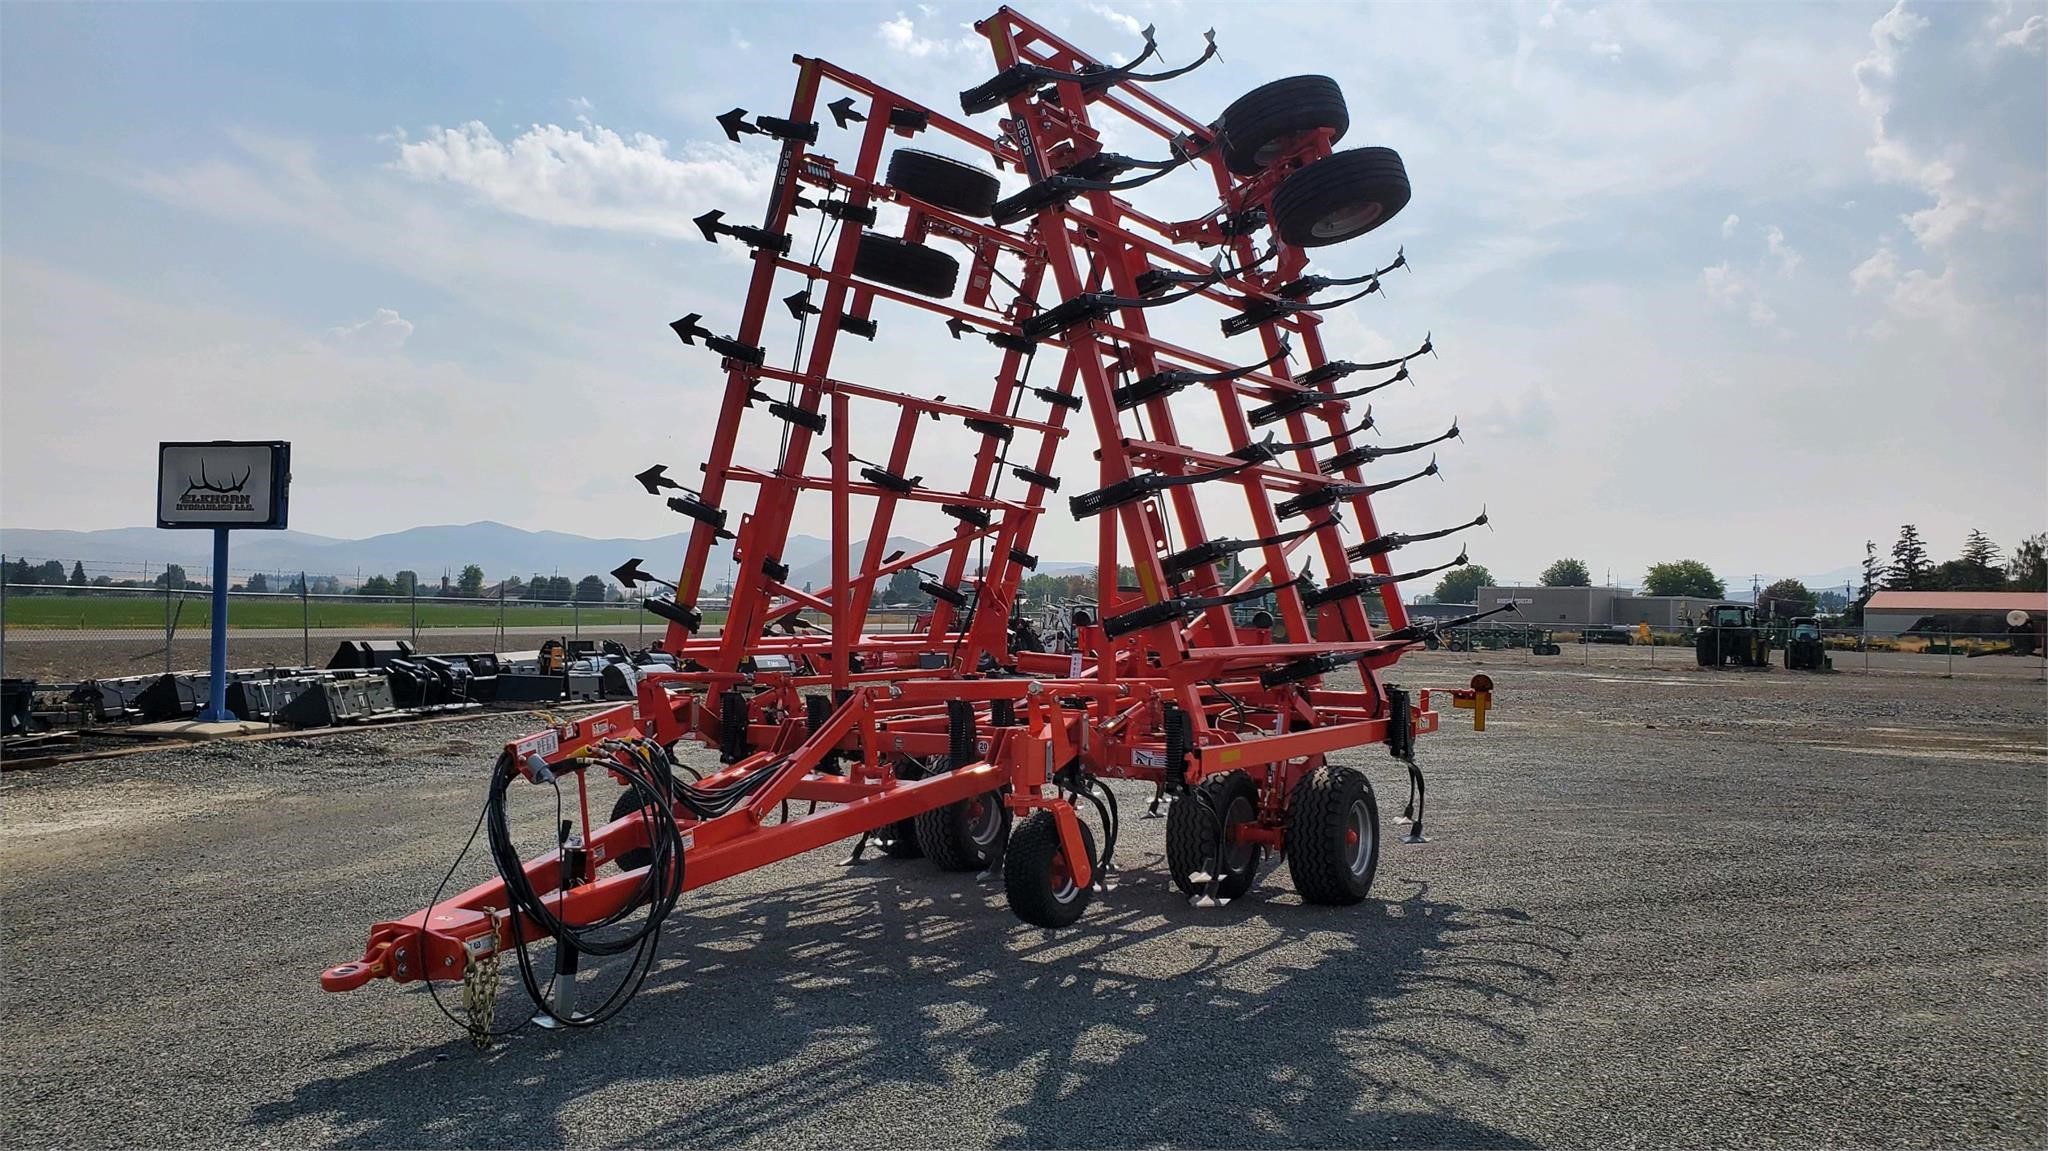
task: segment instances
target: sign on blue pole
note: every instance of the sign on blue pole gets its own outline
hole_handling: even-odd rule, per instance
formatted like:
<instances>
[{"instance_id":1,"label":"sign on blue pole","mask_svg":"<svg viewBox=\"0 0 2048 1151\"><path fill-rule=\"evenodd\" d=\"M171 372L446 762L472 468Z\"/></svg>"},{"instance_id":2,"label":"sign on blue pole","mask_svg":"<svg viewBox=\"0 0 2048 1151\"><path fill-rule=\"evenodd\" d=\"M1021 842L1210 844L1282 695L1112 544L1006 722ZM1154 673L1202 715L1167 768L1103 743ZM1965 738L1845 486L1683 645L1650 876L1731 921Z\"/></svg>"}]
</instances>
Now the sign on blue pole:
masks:
<instances>
[{"instance_id":1,"label":"sign on blue pole","mask_svg":"<svg viewBox=\"0 0 2048 1151\"><path fill-rule=\"evenodd\" d=\"M225 705L229 570L229 535L232 529L282 529L287 527L290 443L283 441L160 442L157 527L169 529L210 529L214 531L209 703L197 718L202 722L223 722L233 719Z\"/></svg>"}]
</instances>

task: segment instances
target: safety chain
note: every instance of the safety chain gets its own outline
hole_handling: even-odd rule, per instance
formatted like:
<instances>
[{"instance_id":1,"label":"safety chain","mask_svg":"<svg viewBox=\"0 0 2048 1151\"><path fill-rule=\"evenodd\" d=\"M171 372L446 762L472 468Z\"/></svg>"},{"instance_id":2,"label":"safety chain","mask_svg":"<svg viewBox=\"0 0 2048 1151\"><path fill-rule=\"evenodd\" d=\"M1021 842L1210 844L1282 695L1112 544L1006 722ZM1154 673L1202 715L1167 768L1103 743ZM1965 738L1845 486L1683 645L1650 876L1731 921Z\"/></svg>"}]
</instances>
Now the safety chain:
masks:
<instances>
[{"instance_id":1,"label":"safety chain","mask_svg":"<svg viewBox=\"0 0 2048 1151\"><path fill-rule=\"evenodd\" d=\"M492 941L494 945L486 954L470 956L464 970L463 985L463 1001L469 1021L468 1028L473 1045L480 1050L489 1048L500 983L500 959L494 931ZM495 927L495 913L491 919Z\"/></svg>"}]
</instances>

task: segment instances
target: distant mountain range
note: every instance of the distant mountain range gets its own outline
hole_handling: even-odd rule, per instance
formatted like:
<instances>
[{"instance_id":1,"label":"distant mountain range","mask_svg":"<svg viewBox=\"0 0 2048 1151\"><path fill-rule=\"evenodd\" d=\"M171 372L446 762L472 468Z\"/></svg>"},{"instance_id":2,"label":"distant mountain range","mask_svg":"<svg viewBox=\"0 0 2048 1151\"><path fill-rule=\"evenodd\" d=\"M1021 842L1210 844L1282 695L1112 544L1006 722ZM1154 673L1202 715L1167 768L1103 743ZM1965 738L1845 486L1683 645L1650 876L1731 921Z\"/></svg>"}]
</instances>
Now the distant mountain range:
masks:
<instances>
[{"instance_id":1,"label":"distant mountain range","mask_svg":"<svg viewBox=\"0 0 2048 1151\"><path fill-rule=\"evenodd\" d=\"M305 573L334 576L346 583L412 569L424 585L437 584L443 573L453 580L468 563L482 567L491 583L505 577L604 575L633 556L644 559L647 570L669 578L687 549L687 532L646 539L618 538L598 539L562 532L524 530L490 521L459 525L422 526L361 539L341 539L294 531L249 531L237 533L232 560L235 572ZM84 562L89 575L132 579L176 562L197 579L211 564L211 533L138 528L79 531L0 528L0 554L39 561ZM781 558L791 569L791 585L825 587L831 583L831 541L793 533ZM721 541L710 559L707 586L724 582L731 562L730 541ZM1046 562L1038 570L1058 574L1090 568L1090 564ZM928 545L909 538L891 536L886 551L922 549ZM853 546L857 556L865 545L863 540Z\"/></svg>"}]
</instances>

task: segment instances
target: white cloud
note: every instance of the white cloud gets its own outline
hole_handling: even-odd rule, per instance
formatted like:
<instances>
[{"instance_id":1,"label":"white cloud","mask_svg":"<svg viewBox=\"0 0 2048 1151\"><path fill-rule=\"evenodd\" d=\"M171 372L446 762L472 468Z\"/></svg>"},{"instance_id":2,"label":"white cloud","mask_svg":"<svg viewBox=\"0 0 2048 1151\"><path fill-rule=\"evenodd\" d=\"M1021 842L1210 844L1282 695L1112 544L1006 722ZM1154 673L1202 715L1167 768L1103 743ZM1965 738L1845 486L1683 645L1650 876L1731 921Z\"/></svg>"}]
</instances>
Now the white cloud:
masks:
<instances>
[{"instance_id":1,"label":"white cloud","mask_svg":"<svg viewBox=\"0 0 2048 1151\"><path fill-rule=\"evenodd\" d=\"M414 331L414 325L393 309L377 308L371 317L354 324L335 327L328 330L327 335L330 341L343 349L377 353L385 353L398 351Z\"/></svg>"},{"instance_id":2,"label":"white cloud","mask_svg":"<svg viewBox=\"0 0 2048 1151\"><path fill-rule=\"evenodd\" d=\"M1999 36L1997 43L2000 48L2013 48L2027 53L2038 54L2042 51L2044 42L2048 42L2048 16L2037 13L2028 17L2020 27L2005 32Z\"/></svg>"},{"instance_id":3,"label":"white cloud","mask_svg":"<svg viewBox=\"0 0 2048 1151\"><path fill-rule=\"evenodd\" d=\"M1119 12L1103 4L1091 3L1088 6L1089 10L1115 26L1134 36L1142 35L1145 24L1133 16Z\"/></svg>"},{"instance_id":4,"label":"white cloud","mask_svg":"<svg viewBox=\"0 0 2048 1151\"><path fill-rule=\"evenodd\" d=\"M1702 269L1700 279L1709 294L1723 304L1732 304L1738 301L1746 290L1740 273L1734 271L1726 261L1720 264Z\"/></svg>"},{"instance_id":5,"label":"white cloud","mask_svg":"<svg viewBox=\"0 0 2048 1151\"><path fill-rule=\"evenodd\" d=\"M737 50L746 51L751 49L752 45L737 28L729 28L731 44Z\"/></svg>"},{"instance_id":6,"label":"white cloud","mask_svg":"<svg viewBox=\"0 0 2048 1151\"><path fill-rule=\"evenodd\" d=\"M1961 142L1949 142L1944 155L1932 155L1897 134L1890 122L1900 62L1907 46L1930 24L1926 18L1906 9L1906 0L1900 0L1871 26L1872 49L1854 68L1859 100L1872 117L1873 141L1866 153L1879 180L1913 187L1934 200L1933 205L1900 217L1925 250L1947 246L1967 224L1988 214L1984 199L1961 186L1955 161L1966 153Z\"/></svg>"},{"instance_id":7,"label":"white cloud","mask_svg":"<svg viewBox=\"0 0 2048 1151\"><path fill-rule=\"evenodd\" d=\"M1802 255L1786 242L1782 231L1776 224L1766 227L1767 250L1771 258L1776 261L1778 271L1780 275L1790 275L1798 268L1802 261Z\"/></svg>"},{"instance_id":8,"label":"white cloud","mask_svg":"<svg viewBox=\"0 0 2048 1151\"><path fill-rule=\"evenodd\" d=\"M1729 310L1741 310L1756 327L1769 329L1777 326L1777 313L1761 296L1757 283L1748 275L1725 261L1702 269L1699 278L1701 285L1716 303Z\"/></svg>"},{"instance_id":9,"label":"white cloud","mask_svg":"<svg viewBox=\"0 0 2048 1151\"><path fill-rule=\"evenodd\" d=\"M1932 321L1951 334L1963 331L1970 321L1969 308L1958 294L1953 262L1936 274L1923 269L1903 269L1896 252L1885 244L1851 271L1850 278L1854 290L1859 294L1882 293L1882 298L1891 315L1908 320ZM1888 324L1880 324L1874 331L1886 335L1892 330Z\"/></svg>"},{"instance_id":10,"label":"white cloud","mask_svg":"<svg viewBox=\"0 0 2048 1151\"><path fill-rule=\"evenodd\" d=\"M472 121L458 128L435 128L420 140L401 139L393 169L415 179L463 186L503 211L552 224L683 238L698 235L690 219L708 209L751 209L764 200L774 161L767 155L721 144L689 143L672 156L667 141L641 132L626 136L599 125L573 129L538 124L508 141L501 141L482 122Z\"/></svg>"},{"instance_id":11,"label":"white cloud","mask_svg":"<svg viewBox=\"0 0 2048 1151\"><path fill-rule=\"evenodd\" d=\"M1596 55L1617 61L1623 54L1624 50L1620 43L1611 41L1595 42L1589 45L1589 51Z\"/></svg>"},{"instance_id":12,"label":"white cloud","mask_svg":"<svg viewBox=\"0 0 2048 1151\"><path fill-rule=\"evenodd\" d=\"M576 96L568 100L569 106L580 114L586 115L592 111L594 106L590 100L581 96Z\"/></svg>"},{"instance_id":13,"label":"white cloud","mask_svg":"<svg viewBox=\"0 0 2048 1151\"><path fill-rule=\"evenodd\" d=\"M1731 213L1724 220L1721 225L1721 234L1724 239L1734 238L1740 223L1739 215Z\"/></svg>"},{"instance_id":14,"label":"white cloud","mask_svg":"<svg viewBox=\"0 0 2048 1151\"><path fill-rule=\"evenodd\" d=\"M890 50L916 59L987 51L987 42L970 31L964 36L950 40L923 36L918 33L915 23L900 11L894 19L885 21L877 26L877 34Z\"/></svg>"},{"instance_id":15,"label":"white cloud","mask_svg":"<svg viewBox=\"0 0 2048 1151\"><path fill-rule=\"evenodd\" d=\"M1860 294L1877 285L1889 283L1897 279L1899 264L1895 251L1887 245L1881 247L1851 271L1850 278L1854 290Z\"/></svg>"}]
</instances>

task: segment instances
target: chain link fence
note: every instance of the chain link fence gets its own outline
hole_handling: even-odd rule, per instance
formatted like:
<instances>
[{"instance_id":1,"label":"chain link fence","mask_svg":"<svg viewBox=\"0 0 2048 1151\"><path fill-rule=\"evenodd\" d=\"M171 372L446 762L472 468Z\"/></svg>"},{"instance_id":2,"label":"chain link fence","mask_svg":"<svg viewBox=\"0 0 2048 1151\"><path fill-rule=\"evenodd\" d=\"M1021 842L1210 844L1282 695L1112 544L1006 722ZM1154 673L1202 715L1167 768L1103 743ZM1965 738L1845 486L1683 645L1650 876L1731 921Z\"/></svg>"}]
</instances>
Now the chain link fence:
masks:
<instances>
[{"instance_id":1,"label":"chain link fence","mask_svg":"<svg viewBox=\"0 0 2048 1151\"><path fill-rule=\"evenodd\" d=\"M344 640L406 640L421 654L534 651L549 639L617 642L631 650L645 649L665 637L667 622L644 610L637 599L604 602L570 599L528 599L488 588L481 597L440 596L417 590L400 595L318 594L303 590L315 583L300 577L287 592L230 591L227 665L231 668L325 666ZM210 655L211 590L176 579L132 580L142 586L0 582L0 674L50 685L206 668ZM907 631L915 612L878 607L868 618L869 630ZM724 623L723 605L704 601L705 633Z\"/></svg>"},{"instance_id":2,"label":"chain link fence","mask_svg":"<svg viewBox=\"0 0 2048 1151\"><path fill-rule=\"evenodd\" d=\"M419 587L391 595L335 594L345 577L240 572L230 600L229 667L324 666L344 640L407 640L422 654L533 651L549 639L616 642L636 651L664 637L667 624L632 600L532 599L501 584L470 597ZM75 563L61 572L42 560L41 582L0 581L0 675L54 684L203 669L210 655L211 593L175 565ZM1439 652L1465 662L1596 667L1646 666L1676 671L1699 666L1691 629L1590 628L1581 630L1481 625L1444 632ZM1824 629L1821 639L1833 672L2043 677L2042 656L2008 654L2015 637L2005 632L1915 633L1892 637L1849 629ZM877 607L866 620L867 631L909 631L917 609ZM723 603L705 599L705 635L723 624ZM1773 630L1770 664L1784 669L1786 649L1782 628ZM9 574L25 570L19 557L0 557ZM249 585L289 587L288 591L251 591Z\"/></svg>"},{"instance_id":3,"label":"chain link fence","mask_svg":"<svg viewBox=\"0 0 2048 1151\"><path fill-rule=\"evenodd\" d=\"M1437 651L1469 662L1590 667L1648 667L1681 671L1703 666L1696 631L1625 628L1557 629L1476 626L1445 631ZM1943 677L2012 676L2039 679L2048 674L2048 665L2038 645L2011 632L1946 631L1887 635L1858 629L1824 628L1818 633L1828 672L1913 674ZM1768 666L1787 670L1787 629L1769 627ZM1724 657L1727 667L1737 667L1732 640Z\"/></svg>"}]
</instances>

